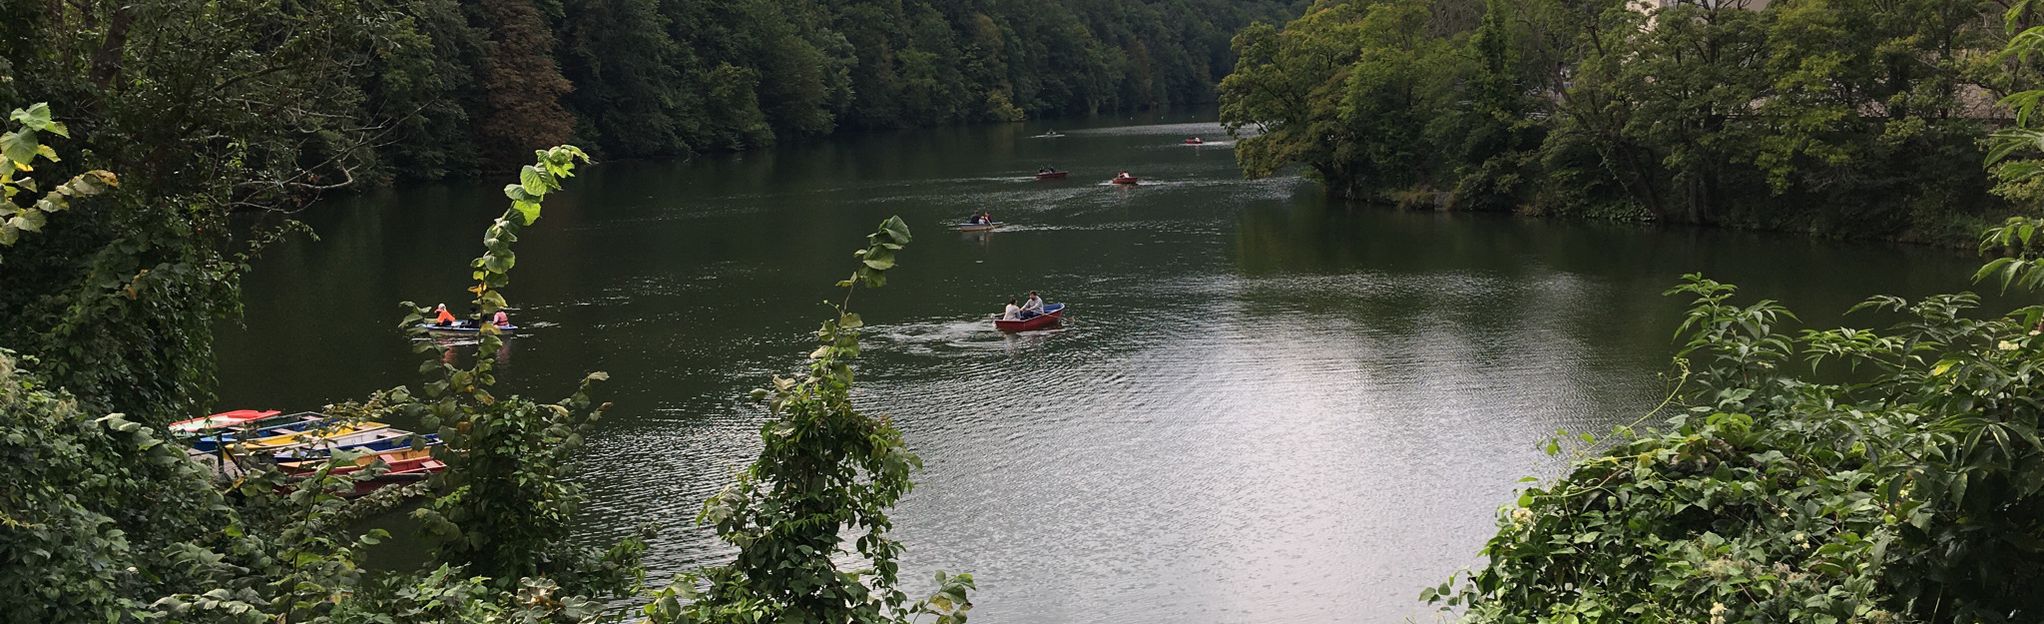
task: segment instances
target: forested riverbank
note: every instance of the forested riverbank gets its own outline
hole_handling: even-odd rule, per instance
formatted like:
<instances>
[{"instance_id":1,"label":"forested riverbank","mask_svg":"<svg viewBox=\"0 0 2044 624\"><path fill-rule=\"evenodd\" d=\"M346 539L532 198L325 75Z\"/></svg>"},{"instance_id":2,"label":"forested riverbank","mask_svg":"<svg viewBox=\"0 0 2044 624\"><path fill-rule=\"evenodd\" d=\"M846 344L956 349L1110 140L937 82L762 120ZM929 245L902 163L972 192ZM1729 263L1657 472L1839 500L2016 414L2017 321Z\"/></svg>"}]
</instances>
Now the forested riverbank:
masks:
<instances>
[{"instance_id":1,"label":"forested riverbank","mask_svg":"<svg viewBox=\"0 0 2044 624\"><path fill-rule=\"evenodd\" d=\"M1658 3L1467 0L1321 1L1281 29L1257 25L1235 41L1242 63L1223 84L1223 120L1237 128L1262 131L1241 143L1240 156L1249 175L1266 175L1300 164L1338 196L1434 208L1787 230L1829 236L1963 243L2019 205L2034 205L2038 190L1982 170L1984 135L2012 120L1999 98L2034 82L2035 74L2000 53L2010 34L2040 21L2036 10L1983 0L1888 3L1710 0Z\"/></svg>"},{"instance_id":2,"label":"forested riverbank","mask_svg":"<svg viewBox=\"0 0 2044 624\"><path fill-rule=\"evenodd\" d=\"M231 144L250 158L292 156L322 176L319 183L472 176L484 165L516 165L534 148L575 141L600 158L675 158L821 136L843 129L884 129L1128 111L1214 102L1213 85L1232 68L1231 35L1254 20L1280 21L1303 5L1293 0L1161 0L1134 2L1095 0L836 0L691 2L664 0L380 0L321 4L154 2L130 5L99 2L12 5L0 37L0 101L60 103L89 146L111 155L115 142L179 142L181 148L214 151Z\"/></svg>"}]
</instances>

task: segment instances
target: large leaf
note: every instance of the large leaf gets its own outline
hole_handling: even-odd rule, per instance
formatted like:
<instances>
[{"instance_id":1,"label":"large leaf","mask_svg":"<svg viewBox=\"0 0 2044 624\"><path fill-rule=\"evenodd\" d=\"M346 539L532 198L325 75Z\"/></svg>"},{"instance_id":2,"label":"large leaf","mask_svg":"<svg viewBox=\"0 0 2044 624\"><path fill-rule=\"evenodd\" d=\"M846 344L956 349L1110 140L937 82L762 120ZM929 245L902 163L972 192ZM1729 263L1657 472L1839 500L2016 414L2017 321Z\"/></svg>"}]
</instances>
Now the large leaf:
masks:
<instances>
[{"instance_id":1,"label":"large leaf","mask_svg":"<svg viewBox=\"0 0 2044 624\"><path fill-rule=\"evenodd\" d=\"M522 220L522 225L532 225L539 218L541 211L541 204L534 201L528 201L514 200L512 206L519 214Z\"/></svg>"},{"instance_id":2,"label":"large leaf","mask_svg":"<svg viewBox=\"0 0 2044 624\"><path fill-rule=\"evenodd\" d=\"M0 136L0 155L15 163L16 167L22 170L30 170L30 162L37 154L39 143L34 130L26 129L14 132L10 132Z\"/></svg>"}]
</instances>

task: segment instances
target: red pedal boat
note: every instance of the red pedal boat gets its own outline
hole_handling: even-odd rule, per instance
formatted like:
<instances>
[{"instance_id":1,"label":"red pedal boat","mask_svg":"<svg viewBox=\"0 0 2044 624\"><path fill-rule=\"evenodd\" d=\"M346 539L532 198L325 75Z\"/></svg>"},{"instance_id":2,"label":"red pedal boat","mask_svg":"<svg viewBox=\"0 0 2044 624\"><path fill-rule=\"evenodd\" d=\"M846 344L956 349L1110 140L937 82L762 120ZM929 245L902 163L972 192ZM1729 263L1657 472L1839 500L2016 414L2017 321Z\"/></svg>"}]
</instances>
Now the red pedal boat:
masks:
<instances>
[{"instance_id":1,"label":"red pedal boat","mask_svg":"<svg viewBox=\"0 0 2044 624\"><path fill-rule=\"evenodd\" d=\"M1060 323L1066 306L1061 303L1045 304L1042 313L1026 319L1016 320L999 319L995 321L995 326L998 330L1006 332L1015 332L1030 331L1055 326Z\"/></svg>"}]
</instances>

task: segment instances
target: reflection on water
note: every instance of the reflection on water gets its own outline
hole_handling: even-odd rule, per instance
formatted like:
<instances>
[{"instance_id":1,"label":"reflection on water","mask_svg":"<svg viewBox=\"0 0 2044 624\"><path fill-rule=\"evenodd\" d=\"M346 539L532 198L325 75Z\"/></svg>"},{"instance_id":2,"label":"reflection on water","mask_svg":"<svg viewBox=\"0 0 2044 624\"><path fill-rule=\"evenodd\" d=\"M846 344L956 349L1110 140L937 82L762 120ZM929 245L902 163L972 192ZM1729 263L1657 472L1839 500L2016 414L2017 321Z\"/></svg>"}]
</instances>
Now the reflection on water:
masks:
<instances>
[{"instance_id":1,"label":"reflection on water","mask_svg":"<svg viewBox=\"0 0 2044 624\"><path fill-rule=\"evenodd\" d=\"M1535 448L1557 429L1595 432L1635 419L1659 399L1680 303L1658 294L1685 272L1704 271L1828 323L1854 300L1879 291L1913 295L1959 286L1969 262L1933 251L1816 243L1790 237L1391 212L1330 206L1298 178L1241 181L1225 145L1180 146L1184 136L1225 136L1214 123L1062 127L1063 139L1024 140L1046 127L1004 126L879 135L682 164L615 163L589 169L526 235L509 295L521 308L516 363L501 374L508 388L547 400L568 394L587 369L613 373L598 394L617 405L588 446L581 477L593 497L584 521L592 537L614 538L647 521L662 530L649 555L655 578L729 555L693 517L752 456L763 414L740 397L773 374L794 371L860 236L886 215L900 214L921 233L884 291L860 291L854 304L870 324L858 398L870 412L892 414L927 465L895 517L913 580L936 568L977 574L976 620L995 622L1433 621L1416 592L1469 565L1520 477L1558 468ZM269 255L248 284L248 321L222 338L224 405L301 409L413 380L416 361L392 325L396 300L440 300L461 292L481 224L502 209L494 185L478 182L373 194L314 216L322 242L292 244ZM990 325L1000 304L1031 289L1073 306L1060 330L1007 335ZM944 228L981 209L1010 224L996 233L954 234ZM1070 180L1037 182L1027 175L1045 164L1074 172ZM1097 184L1123 169L1146 179L1134 188Z\"/></svg>"}]
</instances>

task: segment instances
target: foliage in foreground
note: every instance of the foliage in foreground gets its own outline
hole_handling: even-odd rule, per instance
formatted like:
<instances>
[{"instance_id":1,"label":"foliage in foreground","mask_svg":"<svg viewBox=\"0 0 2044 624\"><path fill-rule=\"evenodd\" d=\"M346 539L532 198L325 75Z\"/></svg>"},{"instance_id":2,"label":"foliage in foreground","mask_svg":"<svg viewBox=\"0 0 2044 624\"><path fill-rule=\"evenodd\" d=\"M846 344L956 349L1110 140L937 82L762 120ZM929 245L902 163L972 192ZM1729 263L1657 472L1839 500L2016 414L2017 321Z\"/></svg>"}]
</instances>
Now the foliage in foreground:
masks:
<instances>
[{"instance_id":1,"label":"foliage in foreground","mask_svg":"<svg viewBox=\"0 0 2044 624\"><path fill-rule=\"evenodd\" d=\"M735 483L706 503L702 518L739 551L732 563L685 575L659 593L645 611L654 623L905 623L915 616L932 615L936 624L964 623L971 606L966 593L974 587L971 574L936 574L936 593L912 605L900 588L897 558L905 548L886 534L892 526L886 512L912 487L909 476L921 460L908 451L890 418L858 412L851 399L862 318L849 307L857 287L881 288L898 252L912 239L907 224L892 216L868 237L868 247L855 253L859 263L852 275L837 284L846 291L842 302L824 302L836 313L817 330L818 347L810 354L806 374L791 378L775 377L769 386L753 393L773 414L760 431L765 446L756 462ZM861 568L841 570L838 561L845 532L858 534L851 553Z\"/></svg>"},{"instance_id":2,"label":"foliage in foreground","mask_svg":"<svg viewBox=\"0 0 2044 624\"><path fill-rule=\"evenodd\" d=\"M114 414L103 417L31 369L35 361L0 348L0 489L0 590L25 602L0 611L0 622L172 621L181 622L582 622L622 618L604 604L640 591L643 543L631 538L605 550L576 545L570 534L582 497L569 468L588 426L609 407L588 398L603 373L590 374L572 397L551 404L495 392L495 358L503 335L484 323L472 363L458 367L422 329L424 309L413 307L402 323L421 353L426 381L417 392L401 387L327 409L342 420L414 418L446 441L433 451L450 469L424 484L386 488L360 500L346 497L357 481L381 475L381 464L345 477L329 471L356 458L344 452L308 479L291 479L261 464L223 489L158 429ZM900 544L889 539L887 511L911 486L909 475L919 464L888 419L858 413L849 400L860 319L849 308L852 288L881 286L910 235L904 222L892 217L871 236L833 319L824 326L806 378L774 380L762 457L737 485L707 504L704 518L741 551L734 563L691 574L652 596L645 616L655 622L903 622L919 614L955 624L966 619L971 575L939 576L936 594L912 604L897 587ZM576 147L543 149L504 191L511 205L485 230L483 254L471 263L476 307L486 316L504 307L519 233L539 218L542 204L588 157ZM388 535L353 530L354 522L420 496L428 500L411 514L437 541L422 568L373 574L363 568L363 553ZM37 199L32 179L7 174L9 227L33 233L71 197L85 197L111 187L112 175L94 170ZM55 151L37 142L36 132L65 133L40 104L15 116L23 128L6 136L9 172L28 171L31 159L56 160ZM849 554L840 547L839 532L864 530ZM869 568L840 572L837 556L855 556Z\"/></svg>"},{"instance_id":3,"label":"foliage in foreground","mask_svg":"<svg viewBox=\"0 0 2044 624\"><path fill-rule=\"evenodd\" d=\"M1907 622L2016 624L2044 619L2044 596L2030 590L2044 580L2044 442L2040 442L2039 374L2044 374L2044 307L2026 307L2000 316L1974 317L1979 298L1968 293L1912 301L1882 295L1854 309L1904 319L1887 330L1842 328L1788 333L1780 324L1795 317L1770 300L1737 306L1733 287L1692 275L1671 293L1694 297L1679 361L1688 378L1678 397L1689 407L1658 433L1640 435L1622 427L1613 448L1577 462L1567 476L1551 486L1531 488L1501 513L1500 530L1483 551L1491 562L1460 585L1428 589L1424 597L1466 608L1471 622ZM2036 279L2040 221L2017 220L1988 234L1987 247L2022 261L2014 279Z\"/></svg>"}]
</instances>

